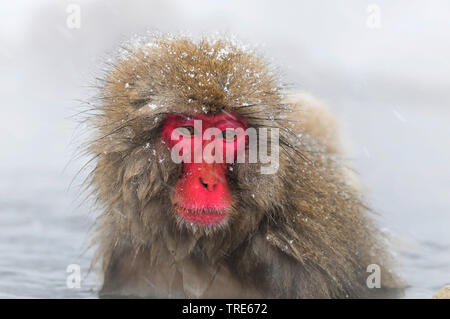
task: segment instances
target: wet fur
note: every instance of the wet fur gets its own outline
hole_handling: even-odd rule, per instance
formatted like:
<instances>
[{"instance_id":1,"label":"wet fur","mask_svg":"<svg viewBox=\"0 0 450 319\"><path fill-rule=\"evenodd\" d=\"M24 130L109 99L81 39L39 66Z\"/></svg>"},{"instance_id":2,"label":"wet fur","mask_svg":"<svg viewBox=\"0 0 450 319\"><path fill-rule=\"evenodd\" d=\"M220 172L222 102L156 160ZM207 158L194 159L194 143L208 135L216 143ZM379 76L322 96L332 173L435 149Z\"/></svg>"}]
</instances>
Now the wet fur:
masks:
<instances>
[{"instance_id":1,"label":"wet fur","mask_svg":"<svg viewBox=\"0 0 450 319\"><path fill-rule=\"evenodd\" d=\"M103 211L97 221L95 243L105 277L101 296L174 297L224 297L349 298L374 296L382 290L366 288L367 265L376 263L382 267L382 287L394 287L396 281L389 269L381 238L368 217L368 212L342 157L333 119L320 102L306 95L288 96L265 61L254 52L242 50L228 40L213 41L204 39L197 42L183 37L173 38L160 37L152 40L152 45L127 46L102 81L99 98L101 103L95 107L96 115L89 119L96 131L88 149L96 163L89 184ZM171 162L169 149L160 140L159 131L163 118L169 113L234 112L247 119L250 127L280 128L280 167L275 175L261 175L258 164L235 164L227 176L233 193L233 210L230 222L217 229L204 229L182 223L171 205L170 195L180 173L180 166Z\"/></svg>"}]
</instances>

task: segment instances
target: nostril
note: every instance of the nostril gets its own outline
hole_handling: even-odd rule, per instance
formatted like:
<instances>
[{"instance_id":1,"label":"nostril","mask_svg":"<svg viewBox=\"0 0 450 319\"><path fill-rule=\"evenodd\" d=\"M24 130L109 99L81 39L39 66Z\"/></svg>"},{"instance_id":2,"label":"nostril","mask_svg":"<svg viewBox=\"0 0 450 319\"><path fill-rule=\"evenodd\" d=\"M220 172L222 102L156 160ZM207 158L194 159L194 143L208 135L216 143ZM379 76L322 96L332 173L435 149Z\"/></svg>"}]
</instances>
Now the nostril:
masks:
<instances>
[{"instance_id":1,"label":"nostril","mask_svg":"<svg viewBox=\"0 0 450 319\"><path fill-rule=\"evenodd\" d=\"M208 184L204 182L202 178L200 176L199 180L202 185L204 188L208 188Z\"/></svg>"},{"instance_id":2,"label":"nostril","mask_svg":"<svg viewBox=\"0 0 450 319\"><path fill-rule=\"evenodd\" d=\"M205 182L200 176L199 180L202 186L206 189L210 191L212 191L216 188L217 184L215 183L211 183Z\"/></svg>"}]
</instances>

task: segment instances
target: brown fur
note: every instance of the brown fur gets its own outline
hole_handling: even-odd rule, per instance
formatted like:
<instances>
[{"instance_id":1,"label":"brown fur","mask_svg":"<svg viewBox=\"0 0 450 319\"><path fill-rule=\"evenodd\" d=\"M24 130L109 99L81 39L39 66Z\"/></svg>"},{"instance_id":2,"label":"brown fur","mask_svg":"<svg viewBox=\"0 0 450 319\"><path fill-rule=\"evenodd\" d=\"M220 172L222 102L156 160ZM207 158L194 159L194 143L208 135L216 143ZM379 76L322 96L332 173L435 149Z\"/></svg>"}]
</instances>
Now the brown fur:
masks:
<instances>
[{"instance_id":1,"label":"brown fur","mask_svg":"<svg viewBox=\"0 0 450 319\"><path fill-rule=\"evenodd\" d=\"M378 233L367 216L367 211L345 168L332 118L315 100L304 96L286 96L265 62L253 52L245 51L227 40L211 41L204 39L197 42L184 38L160 38L153 39L152 45L143 44L125 49L126 53L112 66L101 87L101 105L96 107L97 115L90 118L96 130L96 138L90 142L89 151L97 161L90 183L103 211L99 218L96 239L98 258L102 261L104 276L102 295L124 295L144 297L260 297L321 298L370 297L381 290L366 288L366 266L377 263L382 269L382 287L393 286L396 281L388 267ZM232 111L247 119L251 127L280 128L280 168L276 174L262 175L257 164L235 164L228 177L233 194L233 210L229 226L211 231L194 227L188 228L177 223L169 197L179 175L179 166L171 162L169 151L160 139L159 130L162 121L168 113L215 113Z\"/></svg>"}]
</instances>

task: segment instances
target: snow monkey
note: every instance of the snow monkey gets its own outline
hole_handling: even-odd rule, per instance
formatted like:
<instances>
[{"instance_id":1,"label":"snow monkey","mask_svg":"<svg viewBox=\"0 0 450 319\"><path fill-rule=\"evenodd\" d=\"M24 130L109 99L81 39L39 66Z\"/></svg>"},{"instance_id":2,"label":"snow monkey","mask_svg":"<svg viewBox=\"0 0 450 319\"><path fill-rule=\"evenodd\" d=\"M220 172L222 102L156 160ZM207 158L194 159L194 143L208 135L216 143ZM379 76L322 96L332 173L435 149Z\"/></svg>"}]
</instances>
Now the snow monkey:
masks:
<instances>
[{"instance_id":1,"label":"snow monkey","mask_svg":"<svg viewBox=\"0 0 450 319\"><path fill-rule=\"evenodd\" d=\"M332 117L318 100L305 94L292 94L282 85L272 67L258 54L226 38L220 39L158 36L125 46L100 81L98 101L89 120L96 132L87 146L95 164L88 183L101 211L96 223L95 242L103 276L102 297L115 296L161 298L360 298L378 296L396 285L396 276L391 272L383 238L375 226L343 156ZM367 285L368 265L378 265L381 289ZM264 144L267 157L260 157ZM257 132L255 139L249 132Z\"/></svg>"}]
</instances>

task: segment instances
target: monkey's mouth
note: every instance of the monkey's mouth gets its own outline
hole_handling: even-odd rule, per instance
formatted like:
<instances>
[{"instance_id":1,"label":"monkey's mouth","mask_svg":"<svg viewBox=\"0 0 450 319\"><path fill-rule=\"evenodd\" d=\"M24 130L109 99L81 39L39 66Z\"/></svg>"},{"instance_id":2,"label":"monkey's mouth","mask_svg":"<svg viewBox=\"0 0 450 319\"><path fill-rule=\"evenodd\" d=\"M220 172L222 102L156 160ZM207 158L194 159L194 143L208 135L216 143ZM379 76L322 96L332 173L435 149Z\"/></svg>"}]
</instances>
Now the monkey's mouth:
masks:
<instances>
[{"instance_id":1,"label":"monkey's mouth","mask_svg":"<svg viewBox=\"0 0 450 319\"><path fill-rule=\"evenodd\" d=\"M216 209L188 209L175 204L174 207L177 213L184 219L188 222L203 226L214 225L218 224L226 218L229 214L229 210L225 209L218 210Z\"/></svg>"}]
</instances>

